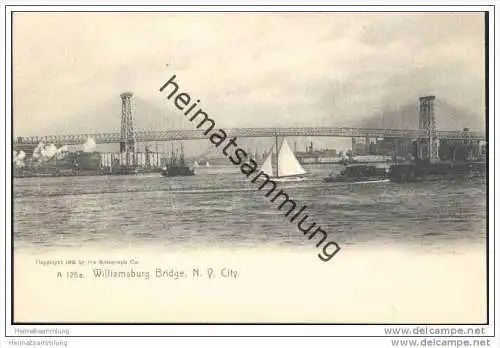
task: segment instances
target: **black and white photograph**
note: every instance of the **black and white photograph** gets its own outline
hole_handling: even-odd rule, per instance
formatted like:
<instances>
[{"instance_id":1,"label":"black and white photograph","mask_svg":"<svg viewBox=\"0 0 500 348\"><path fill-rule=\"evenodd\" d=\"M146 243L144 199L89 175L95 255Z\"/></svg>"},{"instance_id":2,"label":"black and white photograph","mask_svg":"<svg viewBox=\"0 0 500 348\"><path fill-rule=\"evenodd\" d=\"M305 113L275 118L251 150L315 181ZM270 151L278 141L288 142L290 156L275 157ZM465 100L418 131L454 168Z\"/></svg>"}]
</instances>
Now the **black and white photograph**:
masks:
<instances>
[{"instance_id":1,"label":"black and white photograph","mask_svg":"<svg viewBox=\"0 0 500 348\"><path fill-rule=\"evenodd\" d=\"M6 160L11 225L8 240L12 248L11 325L37 325L88 325L113 324L409 325L484 325L490 324L491 240L493 233L489 211L492 153L490 139L493 115L489 105L491 13L483 10L442 11L304 10L171 10L167 7L154 10L51 10L11 9L10 15L11 109L8 113Z\"/></svg>"}]
</instances>

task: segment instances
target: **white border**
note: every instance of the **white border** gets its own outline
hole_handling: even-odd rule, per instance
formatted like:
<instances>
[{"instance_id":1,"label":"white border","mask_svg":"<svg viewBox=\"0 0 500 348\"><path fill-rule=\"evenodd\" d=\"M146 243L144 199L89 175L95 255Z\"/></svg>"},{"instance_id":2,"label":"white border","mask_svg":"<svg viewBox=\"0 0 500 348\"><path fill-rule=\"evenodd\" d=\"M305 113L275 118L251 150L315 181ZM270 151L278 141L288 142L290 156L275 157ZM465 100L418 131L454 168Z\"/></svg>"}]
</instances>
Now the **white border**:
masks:
<instances>
[{"instance_id":1,"label":"white border","mask_svg":"<svg viewBox=\"0 0 500 348\"><path fill-rule=\"evenodd\" d=\"M4 13L7 17L6 31L2 37L7 37L5 57L8 69L4 72L6 93L6 122L9 133L2 127L7 140L7 147L2 143L2 156L11 153L10 116L11 108L10 63L10 14L12 10L21 11L75 11L79 10L92 11L199 11L243 11L247 10L258 11L418 11L476 11L493 10L490 14L490 87L489 91L490 99L490 137L489 142L490 154L494 154L495 144L493 135L494 125L494 102L495 98L494 81L496 74L494 70L493 52L495 40L493 11L498 11L490 6L368 6L359 7L353 6L282 6L278 7L266 6L249 7L233 6L209 7L205 5L196 7L186 6L157 7L149 6L114 6L70 7L57 5L52 7L28 6L4 7ZM70 336L110 336L115 335L168 336L276 336L384 336L384 328L389 326L371 325L165 325L145 326L141 325L133 326L108 325L102 326L88 325L82 326L63 326L70 329ZM2 319L6 320L7 326L6 336L15 335L14 327L10 326L10 284L11 280L10 269L10 227L5 232L8 244L4 246L4 239L0 238L2 247L8 246L6 255L7 259L7 270L6 279L8 288L7 292L6 315ZM494 269L498 267L498 257L494 265L490 262L490 324L487 332L493 336L494 305L498 314L498 305L494 304L493 284L494 276ZM7 167L0 172L7 177L6 208L6 222L9 227L11 210L10 201L10 177L5 173L10 173L10 161L7 161ZM493 224L495 214L493 204L490 204L490 252L492 256L496 247L494 237ZM490 202L493 202L494 193L493 178L494 158L490 155ZM348 342L361 346L365 346L367 342L360 339L356 340L357 344L351 339L339 339L343 347ZM89 343L96 347L95 342L90 343L86 340L77 340L70 346L87 347ZM370 339L370 346L377 347L380 340ZM296 339L283 339L281 343L288 342L297 342ZM124 339L115 339L119 341L129 343L136 340ZM322 341L314 341L314 345L327 343ZM0 264L3 273L4 263L3 257ZM433 4L433 1L423 1L419 3ZM88 3L99 3L99 1L89 1ZM2 167L6 158L2 157ZM253 345L260 343L254 340ZM193 343L201 343L194 339ZM225 341L229 344L233 345L233 342ZM354 2L363 5L358 0ZM389 4L395 2L385 2Z\"/></svg>"}]
</instances>

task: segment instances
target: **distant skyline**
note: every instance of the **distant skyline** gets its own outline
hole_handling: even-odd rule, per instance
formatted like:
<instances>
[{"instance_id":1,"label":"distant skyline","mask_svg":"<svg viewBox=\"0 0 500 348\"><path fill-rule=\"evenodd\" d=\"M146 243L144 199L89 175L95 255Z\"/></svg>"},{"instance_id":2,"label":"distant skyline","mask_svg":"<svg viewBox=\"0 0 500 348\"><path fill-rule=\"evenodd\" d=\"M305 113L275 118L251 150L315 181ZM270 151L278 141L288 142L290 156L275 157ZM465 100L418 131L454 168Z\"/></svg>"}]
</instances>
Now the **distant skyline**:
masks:
<instances>
[{"instance_id":1,"label":"distant skyline","mask_svg":"<svg viewBox=\"0 0 500 348\"><path fill-rule=\"evenodd\" d=\"M307 126L351 126L376 114L417 103L419 96L433 94L455 108L484 120L484 13L37 13L15 13L13 20L13 58L14 135L33 135L119 131L120 92L131 90L141 102L163 111L148 115L136 115L136 129L188 128L190 124L177 114L158 89L172 74L176 74L181 88L201 100L201 105L222 127Z\"/></svg>"}]
</instances>

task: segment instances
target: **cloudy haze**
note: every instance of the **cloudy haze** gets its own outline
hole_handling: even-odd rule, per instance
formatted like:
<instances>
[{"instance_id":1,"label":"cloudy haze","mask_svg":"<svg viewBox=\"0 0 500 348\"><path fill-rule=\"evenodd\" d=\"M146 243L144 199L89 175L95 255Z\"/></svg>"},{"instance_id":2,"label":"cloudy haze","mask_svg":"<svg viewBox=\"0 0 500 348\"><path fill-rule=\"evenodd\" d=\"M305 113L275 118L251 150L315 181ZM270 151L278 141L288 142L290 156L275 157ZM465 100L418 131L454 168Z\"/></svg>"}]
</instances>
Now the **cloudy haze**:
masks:
<instances>
[{"instance_id":1,"label":"cloudy haze","mask_svg":"<svg viewBox=\"0 0 500 348\"><path fill-rule=\"evenodd\" d=\"M289 13L89 13L16 13L14 17L14 135L43 135L48 134L120 131L120 92L132 90L138 103L135 114L137 129L186 128L193 127L185 120L179 119L178 112L157 89L175 72L181 89L202 100L201 105L221 127L246 127L314 125L337 126L356 125L370 116L417 103L419 96L432 94L466 114L474 115L470 128L481 128L480 120L484 120L484 21L482 13L417 14Z\"/></svg>"}]
</instances>

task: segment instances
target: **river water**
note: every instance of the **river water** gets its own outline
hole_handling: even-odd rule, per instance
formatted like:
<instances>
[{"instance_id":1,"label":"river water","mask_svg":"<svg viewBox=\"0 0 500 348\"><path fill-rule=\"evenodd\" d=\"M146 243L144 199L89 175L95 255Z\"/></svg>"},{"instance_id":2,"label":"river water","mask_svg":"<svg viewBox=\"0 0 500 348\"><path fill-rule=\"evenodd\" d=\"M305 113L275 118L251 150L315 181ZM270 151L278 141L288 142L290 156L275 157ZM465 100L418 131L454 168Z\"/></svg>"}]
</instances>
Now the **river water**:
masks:
<instances>
[{"instance_id":1,"label":"river water","mask_svg":"<svg viewBox=\"0 0 500 348\"><path fill-rule=\"evenodd\" d=\"M329 262L321 262L314 242L307 239L261 191L234 167L199 168L196 177L165 178L158 175L33 178L15 179L13 194L14 242L14 315L17 322L70 322L249 323L485 323L487 313L486 252L486 186L480 182L429 182L414 184L335 184L322 182L331 166L308 166L309 180L281 184L281 188L301 206L306 205L309 214L342 248ZM95 278L95 268L148 274L148 278L105 279ZM156 275L160 272L184 272L188 277L176 280ZM102 266L101 260L135 260L121 264ZM48 263L55 260L62 262L58 265Z\"/></svg>"},{"instance_id":2,"label":"river water","mask_svg":"<svg viewBox=\"0 0 500 348\"><path fill-rule=\"evenodd\" d=\"M158 247L210 246L223 247L255 247L261 245L299 246L312 244L284 216L256 185L239 172L237 167L199 168L195 177L164 178L157 174L126 176L100 176L15 179L13 192L14 232L15 247L31 246L42 247L68 247L95 243L113 246L153 244ZM282 189L301 206L306 204L308 216L342 245L363 244L374 242L378 244L435 247L463 243L484 244L486 233L486 187L484 182L430 182L411 184L377 183L365 184L324 183L320 180L329 173L331 166L324 165L306 168L312 173L308 180L281 184Z\"/></svg>"}]
</instances>

